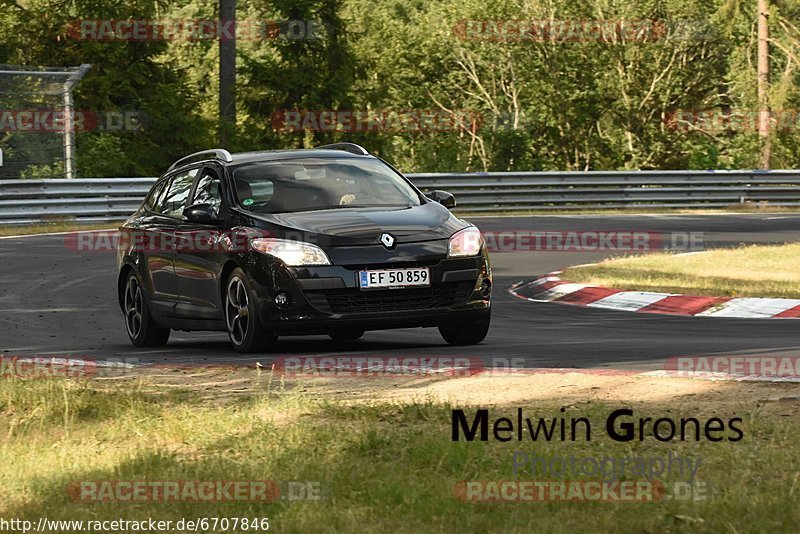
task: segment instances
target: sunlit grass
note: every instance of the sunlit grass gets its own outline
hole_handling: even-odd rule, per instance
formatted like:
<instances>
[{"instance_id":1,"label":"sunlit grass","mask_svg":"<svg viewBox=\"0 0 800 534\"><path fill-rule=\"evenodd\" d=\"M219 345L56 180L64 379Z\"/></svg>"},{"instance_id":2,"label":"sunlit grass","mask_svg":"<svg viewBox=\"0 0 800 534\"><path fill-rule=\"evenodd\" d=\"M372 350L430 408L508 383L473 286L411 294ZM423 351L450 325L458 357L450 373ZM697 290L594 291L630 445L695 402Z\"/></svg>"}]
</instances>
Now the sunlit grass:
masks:
<instances>
[{"instance_id":1,"label":"sunlit grass","mask_svg":"<svg viewBox=\"0 0 800 534\"><path fill-rule=\"evenodd\" d=\"M449 532L453 530L529 532L534 524L537 531L573 533L586 531L677 532L686 529L685 518L691 518L706 531L789 531L800 518L795 496L800 460L795 448L800 435L797 419L764 414L756 406L743 404L736 414L744 418L745 439L740 443L612 442L598 430L590 442L451 442L450 405L425 399L396 404L376 400L353 404L286 391L276 382L263 381L260 393L223 402L202 401L194 390L160 390L142 378L119 381L32 380L0 380L0 493L0 517L91 519L96 518L269 517L272 532ZM718 490L716 496L700 501L651 503L521 503L487 504L464 503L453 497L453 486L461 480L499 480L512 478L512 452L533 450L542 455L691 455L704 459L698 476ZM66 486L76 480L261 480L318 482L324 494L322 501L258 503L98 503L74 501L67 495ZM568 407L570 415L588 417L599 429L612 407L595 402ZM554 417L562 406L553 401L525 407L529 415ZM671 407L668 415L713 416L699 407ZM634 409L649 416L668 412L662 407L639 405ZM515 417L515 408L497 408L494 414Z\"/></svg>"},{"instance_id":2,"label":"sunlit grass","mask_svg":"<svg viewBox=\"0 0 800 534\"><path fill-rule=\"evenodd\" d=\"M799 213L796 207L773 206L768 204L736 203L724 208L645 208L630 207L624 208L613 208L541 209L518 209L510 208L504 211L464 212L460 211L458 206L452 210L458 215L468 219L472 217L515 216L591 215L606 216L635 216L645 214L685 215L715 215L738 214Z\"/></svg>"},{"instance_id":3,"label":"sunlit grass","mask_svg":"<svg viewBox=\"0 0 800 534\"><path fill-rule=\"evenodd\" d=\"M800 298L800 243L774 246L748 246L732 249L719 249L696 254L674 254L660 253L608 260L595 265L567 269L562 275L563 279L581 283L625 289L715 296Z\"/></svg>"},{"instance_id":4,"label":"sunlit grass","mask_svg":"<svg viewBox=\"0 0 800 534\"><path fill-rule=\"evenodd\" d=\"M0 236L10 236L40 234L105 229L115 229L119 227L120 222L90 223L84 223L64 221L53 221L30 225L16 225L12 226L0 224Z\"/></svg>"}]
</instances>

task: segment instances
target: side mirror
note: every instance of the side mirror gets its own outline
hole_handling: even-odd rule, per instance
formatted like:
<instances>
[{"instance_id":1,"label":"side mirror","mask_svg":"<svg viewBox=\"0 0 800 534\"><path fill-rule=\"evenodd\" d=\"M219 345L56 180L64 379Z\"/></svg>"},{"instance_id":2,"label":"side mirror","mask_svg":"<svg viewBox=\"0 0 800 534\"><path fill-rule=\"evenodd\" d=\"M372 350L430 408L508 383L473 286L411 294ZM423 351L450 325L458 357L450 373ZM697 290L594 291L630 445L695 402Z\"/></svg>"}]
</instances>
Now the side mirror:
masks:
<instances>
[{"instance_id":1,"label":"side mirror","mask_svg":"<svg viewBox=\"0 0 800 534\"><path fill-rule=\"evenodd\" d=\"M186 208L183 212L183 214L189 222L201 224L219 224L221 220L215 209L209 204L195 204Z\"/></svg>"},{"instance_id":2,"label":"side mirror","mask_svg":"<svg viewBox=\"0 0 800 534\"><path fill-rule=\"evenodd\" d=\"M435 190L427 194L428 197L436 202L449 209L451 209L456 206L456 201L454 195L446 191L440 190Z\"/></svg>"}]
</instances>

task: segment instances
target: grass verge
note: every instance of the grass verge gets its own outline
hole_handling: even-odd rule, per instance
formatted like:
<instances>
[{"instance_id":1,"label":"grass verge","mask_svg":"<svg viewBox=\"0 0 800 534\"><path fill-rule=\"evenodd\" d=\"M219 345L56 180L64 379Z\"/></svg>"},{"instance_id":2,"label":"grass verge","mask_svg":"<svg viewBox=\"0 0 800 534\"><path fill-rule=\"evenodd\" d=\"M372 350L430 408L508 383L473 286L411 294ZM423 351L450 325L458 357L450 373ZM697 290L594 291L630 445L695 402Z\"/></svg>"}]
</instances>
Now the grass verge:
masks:
<instances>
[{"instance_id":1,"label":"grass verge","mask_svg":"<svg viewBox=\"0 0 800 534\"><path fill-rule=\"evenodd\" d=\"M585 216L589 215L608 216L632 216L657 214L672 215L721 215L754 214L764 215L769 214L779 214L786 215L799 213L797 207L788 207L765 204L742 204L736 203L723 208L615 208L543 209L512 209L501 211L469 212L460 211L458 207L454 208L456 215L469 219L479 217L545 216Z\"/></svg>"},{"instance_id":2,"label":"grass verge","mask_svg":"<svg viewBox=\"0 0 800 534\"><path fill-rule=\"evenodd\" d=\"M771 246L748 246L732 249L719 249L688 255L661 253L607 260L594 265L570 268L564 271L562 278L574 282L622 289L715 296L750 297L800 298L800 279L797 274L800 270L800 243Z\"/></svg>"},{"instance_id":3,"label":"grass verge","mask_svg":"<svg viewBox=\"0 0 800 534\"><path fill-rule=\"evenodd\" d=\"M119 222L91 223L63 222L52 222L32 225L12 226L0 225L0 236L10 236L40 234L102 229L119 228Z\"/></svg>"},{"instance_id":4,"label":"grass verge","mask_svg":"<svg viewBox=\"0 0 800 534\"><path fill-rule=\"evenodd\" d=\"M750 401L719 414L719 406L699 407L696 402L630 403L637 414L649 416L742 417L745 438L737 443L633 441L624 444L605 438L603 420L620 405L594 401L539 400L493 409L491 417L516 417L516 406L522 406L528 416L558 417L563 406L571 417L587 417L593 424L592 440L571 442L451 442L451 405L428 397L392 403L377 397L352 403L327 395L312 395L302 386L288 390L266 373L248 394L212 400L189 388L162 388L140 377L113 381L61 379L39 380L6 379L0 382L0 458L0 517L64 519L172 519L204 517L268 517L272 532L451 532L455 529L478 532L636 532L760 532L789 532L800 522L800 509L796 505L800 459L796 452L800 429L796 402L772 412ZM542 457L613 457L687 455L703 459L697 477L715 491L696 500L674 500L652 503L599 502L595 503L467 503L454 497L453 489L460 480L511 480L514 451L534 452ZM112 503L75 501L67 492L70 483L83 480L262 480L314 482L321 491L322 500L263 503L122 502ZM679 477L663 479L667 487Z\"/></svg>"}]
</instances>

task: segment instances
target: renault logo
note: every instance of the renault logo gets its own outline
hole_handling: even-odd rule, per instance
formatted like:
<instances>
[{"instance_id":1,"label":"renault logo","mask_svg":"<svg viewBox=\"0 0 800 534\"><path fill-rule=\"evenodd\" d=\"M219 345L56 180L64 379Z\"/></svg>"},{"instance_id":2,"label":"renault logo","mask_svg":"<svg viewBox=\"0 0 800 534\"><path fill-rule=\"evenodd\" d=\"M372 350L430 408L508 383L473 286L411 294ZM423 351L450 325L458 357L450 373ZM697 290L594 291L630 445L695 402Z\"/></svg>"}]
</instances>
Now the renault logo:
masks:
<instances>
[{"instance_id":1,"label":"renault logo","mask_svg":"<svg viewBox=\"0 0 800 534\"><path fill-rule=\"evenodd\" d=\"M394 248L395 243L395 239L392 235L387 233L383 233L380 237L380 241L384 246L385 248L390 250Z\"/></svg>"}]
</instances>

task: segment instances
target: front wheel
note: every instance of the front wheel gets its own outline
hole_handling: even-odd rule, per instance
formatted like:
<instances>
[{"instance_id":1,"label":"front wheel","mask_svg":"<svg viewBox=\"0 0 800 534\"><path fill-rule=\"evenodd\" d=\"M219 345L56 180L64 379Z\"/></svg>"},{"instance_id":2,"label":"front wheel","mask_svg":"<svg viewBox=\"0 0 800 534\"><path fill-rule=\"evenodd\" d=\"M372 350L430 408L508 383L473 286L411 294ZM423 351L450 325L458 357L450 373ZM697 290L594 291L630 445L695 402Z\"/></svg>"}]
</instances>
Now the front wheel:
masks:
<instances>
[{"instance_id":1,"label":"front wheel","mask_svg":"<svg viewBox=\"0 0 800 534\"><path fill-rule=\"evenodd\" d=\"M248 280L245 274L240 268L236 268L231 274L226 286L225 301L225 314L227 329L231 343L236 351L242 353L247 353L265 350L272 346L276 339L273 333L262 328Z\"/></svg>"},{"instance_id":2,"label":"front wheel","mask_svg":"<svg viewBox=\"0 0 800 534\"><path fill-rule=\"evenodd\" d=\"M142 285L133 270L127 277L123 302L123 309L127 332L132 343L138 347L151 347L162 346L167 343L170 333L170 329L159 325L153 319L146 301Z\"/></svg>"},{"instance_id":3,"label":"front wheel","mask_svg":"<svg viewBox=\"0 0 800 534\"><path fill-rule=\"evenodd\" d=\"M440 334L447 343L453 345L472 345L477 344L484 340L488 332L490 324L490 314L486 313L476 321L471 321L461 322L454 324L441 325L438 327Z\"/></svg>"}]
</instances>

